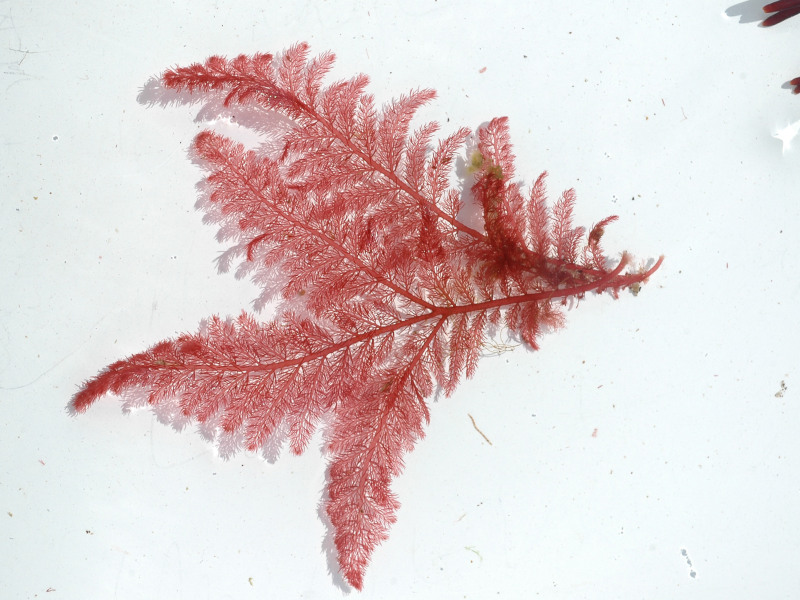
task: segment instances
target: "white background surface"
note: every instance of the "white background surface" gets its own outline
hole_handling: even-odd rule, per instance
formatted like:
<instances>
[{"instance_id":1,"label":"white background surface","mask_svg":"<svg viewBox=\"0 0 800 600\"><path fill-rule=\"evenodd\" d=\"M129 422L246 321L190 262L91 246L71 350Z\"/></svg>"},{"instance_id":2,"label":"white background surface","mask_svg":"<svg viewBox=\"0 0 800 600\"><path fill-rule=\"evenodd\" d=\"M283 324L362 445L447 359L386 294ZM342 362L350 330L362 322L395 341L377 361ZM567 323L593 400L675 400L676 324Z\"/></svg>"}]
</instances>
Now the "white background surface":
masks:
<instances>
[{"instance_id":1,"label":"white background surface","mask_svg":"<svg viewBox=\"0 0 800 600\"><path fill-rule=\"evenodd\" d=\"M538 354L521 349L482 360L477 376L432 408L432 423L393 486L403 504L388 541L375 552L360 598L703 598L797 598L800 593L800 467L799 340L800 138L787 150L774 134L800 119L800 101L784 84L800 73L800 17L767 31L756 24L761 3L590 1L497 2L416 0L400 2L90 1L0 0L0 211L0 443L0 579L3 598L305 598L340 598L348 594L328 568L329 537L318 514L325 469L318 440L300 459L286 452L274 465L248 454L225 462L194 431L174 432L145 411L124 415L111 397L74 419L64 409L80 383L107 364L180 332L191 331L209 314L236 314L258 294L253 284L216 273L213 261L222 249L193 208L199 170L186 159L186 147L203 124L194 122L196 107L149 108L137 102L139 88L165 68L219 54L279 50L305 39L315 52L331 49L339 56L334 78L366 71L381 101L417 86L437 88L440 96L420 117L439 120L445 131L509 115L520 175L528 182L548 168L550 191L576 186L579 221L588 225L611 213L621 216L603 238L610 252L629 250L644 258L666 254L666 262L637 297L590 297L569 313L567 328L543 339ZM488 445L472 426L469 414L493 443Z\"/></svg>"}]
</instances>

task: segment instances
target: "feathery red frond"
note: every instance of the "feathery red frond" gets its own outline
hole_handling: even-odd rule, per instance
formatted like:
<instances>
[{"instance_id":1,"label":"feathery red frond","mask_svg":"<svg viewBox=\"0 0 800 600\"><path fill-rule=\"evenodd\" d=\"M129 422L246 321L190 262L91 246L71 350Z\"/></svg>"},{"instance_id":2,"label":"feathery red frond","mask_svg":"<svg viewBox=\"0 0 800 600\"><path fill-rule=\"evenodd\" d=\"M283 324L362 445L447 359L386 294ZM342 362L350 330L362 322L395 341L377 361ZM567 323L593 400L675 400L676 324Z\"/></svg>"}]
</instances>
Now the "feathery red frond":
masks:
<instances>
[{"instance_id":1,"label":"feathery red frond","mask_svg":"<svg viewBox=\"0 0 800 600\"><path fill-rule=\"evenodd\" d=\"M764 13L772 13L762 21L762 26L767 27L771 27L780 23L796 15L800 14L800 0L779 0L763 6ZM796 77L789 81L789 86L791 86L794 94L800 94L800 77Z\"/></svg>"},{"instance_id":2,"label":"feathery red frond","mask_svg":"<svg viewBox=\"0 0 800 600\"><path fill-rule=\"evenodd\" d=\"M413 448L429 418L427 402L437 387L451 395L463 376L472 377L491 329L507 328L534 349L541 333L564 324L560 306L566 298L640 285L661 265L661 259L648 271L624 272L630 261L626 254L612 267L599 245L606 226L617 217L602 219L584 239L584 229L571 225L575 195L570 189L549 209L542 173L527 194L514 179L514 160L507 119L495 119L477 130L477 150L470 158L471 196L451 180L455 161L471 134L467 128L457 129L435 144L436 122L410 129L416 111L436 96L432 90L413 90L377 109L364 76L322 85L335 57L329 53L310 59L306 44L297 44L275 58L269 54L221 58L169 70L161 77L165 87L197 95L221 94L228 105L245 105L281 115L292 124L274 132L280 145L271 151L249 149L218 133L206 130L196 137L193 150L207 174L206 219L220 225L219 239L231 243L226 258L239 257L242 267L283 302L274 318L263 323L245 313L233 321L212 317L196 332L158 343L147 351L113 363L83 385L71 404L80 413L103 395L138 393L136 398L175 423L197 422L224 449L272 449L282 433L295 453L302 452L323 417L330 417L326 453L331 457L326 509L331 521L342 574L358 590L375 547L385 540L399 504L389 485L401 470L403 454ZM482 209L483 227L469 226L459 217L465 200Z\"/></svg>"}]
</instances>

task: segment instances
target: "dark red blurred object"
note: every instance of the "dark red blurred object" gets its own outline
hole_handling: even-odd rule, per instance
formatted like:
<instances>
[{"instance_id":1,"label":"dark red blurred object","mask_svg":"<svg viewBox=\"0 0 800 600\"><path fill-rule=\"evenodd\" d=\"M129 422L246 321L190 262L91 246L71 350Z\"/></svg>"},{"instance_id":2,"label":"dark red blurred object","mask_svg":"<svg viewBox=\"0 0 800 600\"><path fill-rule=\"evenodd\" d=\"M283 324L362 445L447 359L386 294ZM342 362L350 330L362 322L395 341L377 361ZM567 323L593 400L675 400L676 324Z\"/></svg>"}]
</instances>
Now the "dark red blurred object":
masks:
<instances>
[{"instance_id":1,"label":"dark red blurred object","mask_svg":"<svg viewBox=\"0 0 800 600\"><path fill-rule=\"evenodd\" d=\"M762 25L766 27L772 26L800 13L800 0L780 0L764 6L763 9L765 13L773 13L763 21Z\"/></svg>"},{"instance_id":2,"label":"dark red blurred object","mask_svg":"<svg viewBox=\"0 0 800 600\"><path fill-rule=\"evenodd\" d=\"M800 14L800 0L780 0L766 5L762 8L765 13L773 13L762 22L762 26L769 27L775 25L793 16ZM793 94L800 94L800 76L788 82L794 87Z\"/></svg>"}]
</instances>

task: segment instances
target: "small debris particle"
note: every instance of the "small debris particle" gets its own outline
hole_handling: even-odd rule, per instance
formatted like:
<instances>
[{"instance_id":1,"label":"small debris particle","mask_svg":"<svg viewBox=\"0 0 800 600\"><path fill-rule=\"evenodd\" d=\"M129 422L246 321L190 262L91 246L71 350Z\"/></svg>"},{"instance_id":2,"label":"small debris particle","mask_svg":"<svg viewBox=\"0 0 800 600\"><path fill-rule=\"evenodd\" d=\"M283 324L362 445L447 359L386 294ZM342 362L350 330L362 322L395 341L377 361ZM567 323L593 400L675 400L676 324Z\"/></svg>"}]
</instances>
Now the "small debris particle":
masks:
<instances>
[{"instance_id":1,"label":"small debris particle","mask_svg":"<svg viewBox=\"0 0 800 600\"><path fill-rule=\"evenodd\" d=\"M472 546L465 546L465 549L477 555L481 562L483 561L481 554Z\"/></svg>"},{"instance_id":2,"label":"small debris particle","mask_svg":"<svg viewBox=\"0 0 800 600\"><path fill-rule=\"evenodd\" d=\"M482 436L489 445L493 445L492 443L486 435L478 428L474 419L471 414L467 413L471 421L473 426L478 433Z\"/></svg>"},{"instance_id":3,"label":"small debris particle","mask_svg":"<svg viewBox=\"0 0 800 600\"><path fill-rule=\"evenodd\" d=\"M773 395L777 398L783 398L788 388L784 380L781 380L780 385L780 390Z\"/></svg>"},{"instance_id":4,"label":"small debris particle","mask_svg":"<svg viewBox=\"0 0 800 600\"><path fill-rule=\"evenodd\" d=\"M591 435L593 438L597 438L598 430L598 428L594 428L594 429Z\"/></svg>"},{"instance_id":5,"label":"small debris particle","mask_svg":"<svg viewBox=\"0 0 800 600\"><path fill-rule=\"evenodd\" d=\"M483 66L485 67L483 67L479 70L479 74L480 72L481 74L485 72L486 72L487 68L487 67Z\"/></svg>"},{"instance_id":6,"label":"small debris particle","mask_svg":"<svg viewBox=\"0 0 800 600\"><path fill-rule=\"evenodd\" d=\"M249 577L248 580L250 586L254 586L254 581L253 577Z\"/></svg>"},{"instance_id":7,"label":"small debris particle","mask_svg":"<svg viewBox=\"0 0 800 600\"><path fill-rule=\"evenodd\" d=\"M692 562L688 556L688 553L686 549L681 549L681 554L686 560L687 565L690 569L689 574L691 578L696 578L697 574L695 570L693 569L692 568Z\"/></svg>"}]
</instances>

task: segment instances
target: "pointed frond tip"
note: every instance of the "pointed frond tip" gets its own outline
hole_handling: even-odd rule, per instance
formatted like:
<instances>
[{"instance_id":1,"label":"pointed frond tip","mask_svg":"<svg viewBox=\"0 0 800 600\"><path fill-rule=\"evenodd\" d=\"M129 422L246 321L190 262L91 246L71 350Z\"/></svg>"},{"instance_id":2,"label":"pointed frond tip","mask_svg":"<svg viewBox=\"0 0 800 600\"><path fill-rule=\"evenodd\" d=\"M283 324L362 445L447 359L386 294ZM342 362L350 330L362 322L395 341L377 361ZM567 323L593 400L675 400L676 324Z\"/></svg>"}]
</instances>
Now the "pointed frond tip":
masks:
<instances>
[{"instance_id":1,"label":"pointed frond tip","mask_svg":"<svg viewBox=\"0 0 800 600\"><path fill-rule=\"evenodd\" d=\"M112 364L84 383L69 405L78 414L107 393L123 396L127 406L149 406L165 421L181 426L192 421L227 454L239 448L273 454L284 440L299 455L318 427L325 422L330 475L325 498L342 575L358 590L375 549L387 538L400 504L390 485L403 468L403 457L424 435L430 397L438 390L452 395L461 381L474 375L484 349L495 345L495 336L515 337L537 350L541 334L564 326L568 300L606 292L615 297L624 289L636 290L662 265L662 256L650 267L634 268L629 253L611 261L601 248L606 229L617 217L609 216L588 229L573 223L576 192L567 189L552 205L547 198L544 172L527 191L515 179L516 168L507 117L494 119L474 133L463 127L435 141L438 123L411 126L418 109L436 96L432 90L414 89L379 108L363 76L324 84L335 57L330 52L311 58L307 44L298 44L281 53L219 57L164 72L163 86L199 98L254 109L239 124L269 138L269 144L251 149L215 131L202 131L194 141L194 156L206 173L200 205L207 221L219 226L218 240L229 244L224 261L242 260L238 272L252 274L264 297L277 299L274 316L263 320L244 312L237 318L210 317L196 332L179 335ZM471 181L465 184L453 175L462 159ZM476 146L469 157L465 149L473 138Z\"/></svg>"}]
</instances>

